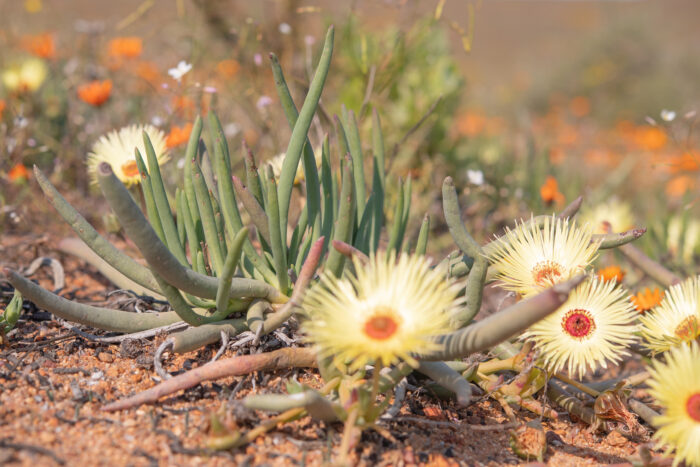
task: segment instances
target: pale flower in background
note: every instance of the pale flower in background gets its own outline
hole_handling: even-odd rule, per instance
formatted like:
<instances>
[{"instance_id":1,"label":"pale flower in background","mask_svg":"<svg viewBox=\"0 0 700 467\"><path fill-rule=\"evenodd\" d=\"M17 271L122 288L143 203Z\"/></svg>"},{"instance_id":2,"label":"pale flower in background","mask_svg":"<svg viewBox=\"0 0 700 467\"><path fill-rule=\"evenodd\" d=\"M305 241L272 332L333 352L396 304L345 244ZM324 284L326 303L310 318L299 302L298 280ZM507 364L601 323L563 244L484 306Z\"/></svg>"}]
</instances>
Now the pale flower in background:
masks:
<instances>
[{"instance_id":1,"label":"pale flower in background","mask_svg":"<svg viewBox=\"0 0 700 467\"><path fill-rule=\"evenodd\" d=\"M279 25L279 30L282 34L286 35L290 34L292 30L291 26L287 23L284 22Z\"/></svg>"},{"instance_id":2,"label":"pale flower in background","mask_svg":"<svg viewBox=\"0 0 700 467\"><path fill-rule=\"evenodd\" d=\"M671 110L663 109L660 113L661 119L667 122L672 122L676 117L676 112Z\"/></svg>"},{"instance_id":3,"label":"pale flower in background","mask_svg":"<svg viewBox=\"0 0 700 467\"><path fill-rule=\"evenodd\" d=\"M467 178L469 183L475 185L479 186L483 185L484 181L484 175L482 171L480 170L472 170L468 169L467 172Z\"/></svg>"},{"instance_id":4,"label":"pale flower in background","mask_svg":"<svg viewBox=\"0 0 700 467\"><path fill-rule=\"evenodd\" d=\"M181 60L177 65L177 66L168 70L168 74L175 80L180 81L184 75L188 73L192 69L192 65L183 60Z\"/></svg>"}]
</instances>

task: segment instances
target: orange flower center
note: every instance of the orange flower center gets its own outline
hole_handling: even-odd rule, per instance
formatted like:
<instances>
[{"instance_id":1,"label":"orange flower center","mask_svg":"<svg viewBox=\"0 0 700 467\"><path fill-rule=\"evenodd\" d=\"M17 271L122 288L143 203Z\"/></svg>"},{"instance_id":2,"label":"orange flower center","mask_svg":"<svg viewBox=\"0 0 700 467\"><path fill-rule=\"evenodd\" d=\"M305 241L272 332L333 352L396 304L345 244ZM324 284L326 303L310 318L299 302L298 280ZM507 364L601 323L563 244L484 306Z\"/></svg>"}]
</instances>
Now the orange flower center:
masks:
<instances>
[{"instance_id":1,"label":"orange flower center","mask_svg":"<svg viewBox=\"0 0 700 467\"><path fill-rule=\"evenodd\" d=\"M700 422L700 393L696 393L691 395L688 399L686 403L686 409L687 413L691 418L697 422Z\"/></svg>"},{"instance_id":2,"label":"orange flower center","mask_svg":"<svg viewBox=\"0 0 700 467\"><path fill-rule=\"evenodd\" d=\"M540 286L548 286L552 284L561 277L564 269L559 263L549 260L548 260L537 263L534 267L532 271L535 283Z\"/></svg>"},{"instance_id":3,"label":"orange flower center","mask_svg":"<svg viewBox=\"0 0 700 467\"><path fill-rule=\"evenodd\" d=\"M684 341L689 341L699 336L700 334L700 327L696 316L688 316L678 325L674 331L675 335L680 339Z\"/></svg>"},{"instance_id":4,"label":"orange flower center","mask_svg":"<svg viewBox=\"0 0 700 467\"><path fill-rule=\"evenodd\" d=\"M591 313L584 309L574 309L567 312L562 321L562 327L566 333L575 338L581 340L589 336L596 328L595 322Z\"/></svg>"},{"instance_id":5,"label":"orange flower center","mask_svg":"<svg viewBox=\"0 0 700 467\"><path fill-rule=\"evenodd\" d=\"M366 321L364 325L364 333L372 339L379 340L386 340L394 336L398 329L399 325L396 314L391 309L383 307L379 307L375 310L375 314Z\"/></svg>"},{"instance_id":6,"label":"orange flower center","mask_svg":"<svg viewBox=\"0 0 700 467\"><path fill-rule=\"evenodd\" d=\"M137 164L135 160L132 160L127 162L121 166L122 173L127 177L133 177L137 176L139 172L138 169Z\"/></svg>"}]
</instances>

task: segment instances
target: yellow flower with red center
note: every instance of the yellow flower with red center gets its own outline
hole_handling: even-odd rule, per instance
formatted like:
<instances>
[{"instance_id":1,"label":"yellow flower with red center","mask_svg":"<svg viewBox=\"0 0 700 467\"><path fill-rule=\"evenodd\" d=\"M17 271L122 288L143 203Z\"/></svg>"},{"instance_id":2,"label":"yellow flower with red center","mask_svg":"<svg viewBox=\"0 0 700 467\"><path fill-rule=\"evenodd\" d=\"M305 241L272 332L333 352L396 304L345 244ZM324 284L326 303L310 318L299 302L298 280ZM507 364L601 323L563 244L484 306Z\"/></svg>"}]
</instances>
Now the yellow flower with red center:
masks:
<instances>
[{"instance_id":1,"label":"yellow flower with red center","mask_svg":"<svg viewBox=\"0 0 700 467\"><path fill-rule=\"evenodd\" d=\"M638 312L642 314L652 309L660 304L665 294L658 288L651 289L646 287L635 295L631 296L631 300Z\"/></svg>"},{"instance_id":2,"label":"yellow flower with red center","mask_svg":"<svg viewBox=\"0 0 700 467\"><path fill-rule=\"evenodd\" d=\"M103 136L93 145L92 150L88 157L87 163L92 183L97 184L97 168L101 162L108 162L118 179L128 187L140 183L140 177L135 157L135 148L139 150L140 154L145 158L145 146L143 138L143 132L147 134L153 146L160 166L169 159L166 146L164 133L160 130L151 125L132 125L111 132Z\"/></svg>"},{"instance_id":3,"label":"yellow flower with red center","mask_svg":"<svg viewBox=\"0 0 700 467\"><path fill-rule=\"evenodd\" d=\"M503 287L525 296L536 294L556 284L567 280L583 272L595 257L599 245L592 241L591 229L586 226L580 227L573 221L559 219L553 216L545 218L543 228L539 227L534 219L527 223L521 223L513 230L507 229L507 233L485 247L485 251L491 262L497 278L503 282Z\"/></svg>"},{"instance_id":4,"label":"yellow flower with red center","mask_svg":"<svg viewBox=\"0 0 700 467\"><path fill-rule=\"evenodd\" d=\"M120 59L130 59L137 58L142 54L143 46L141 38L137 37L118 37L109 41L108 46L108 54L111 58Z\"/></svg>"},{"instance_id":5,"label":"yellow flower with red center","mask_svg":"<svg viewBox=\"0 0 700 467\"><path fill-rule=\"evenodd\" d=\"M171 149L187 142L188 141L193 127L193 123L187 123L181 127L175 126L172 127L166 138L166 144L167 148Z\"/></svg>"},{"instance_id":6,"label":"yellow flower with red center","mask_svg":"<svg viewBox=\"0 0 700 467\"><path fill-rule=\"evenodd\" d=\"M675 346L686 344L700 337L700 275L670 287L662 302L650 312L640 317L641 329L642 336L645 340L645 346L651 350L654 354L666 351Z\"/></svg>"},{"instance_id":7,"label":"yellow flower with red center","mask_svg":"<svg viewBox=\"0 0 700 467\"><path fill-rule=\"evenodd\" d=\"M700 347L696 341L687 346L683 346L672 349L665 355L665 362L654 360L649 371L651 377L648 381L650 395L665 409L662 415L654 418L652 424L658 428L653 437L666 447L666 456L676 449L673 467L683 462L689 466L700 467Z\"/></svg>"},{"instance_id":8,"label":"yellow flower with red center","mask_svg":"<svg viewBox=\"0 0 700 467\"><path fill-rule=\"evenodd\" d=\"M599 270L598 270L597 274L599 279L603 281L613 281L616 283L621 283L626 273L617 265L612 265Z\"/></svg>"},{"instance_id":9,"label":"yellow flower with red center","mask_svg":"<svg viewBox=\"0 0 700 467\"><path fill-rule=\"evenodd\" d=\"M387 366L402 360L414 366L418 363L412 355L433 350L439 347L432 341L432 337L452 330L450 323L465 299L459 297L463 285L445 278L444 271L431 268L429 260L420 255L402 255L397 259L394 253L388 254L379 252L364 263L357 259L353 260L355 273L347 271L341 279L329 274L324 275L319 283L310 290L304 300L303 308L307 318L302 325L307 340L317 346L322 357L333 357L335 364L342 368L348 365L351 371L358 370L371 363Z\"/></svg>"},{"instance_id":10,"label":"yellow flower with red center","mask_svg":"<svg viewBox=\"0 0 700 467\"><path fill-rule=\"evenodd\" d=\"M96 107L102 106L110 97L112 89L112 81L110 80L98 81L100 80L96 80L80 85L77 90L78 96L84 102Z\"/></svg>"},{"instance_id":11,"label":"yellow flower with red center","mask_svg":"<svg viewBox=\"0 0 700 467\"><path fill-rule=\"evenodd\" d=\"M548 176L545 182L540 189L540 194L542 199L546 204L559 203L563 202L564 198L563 194L559 192L558 187L558 183L556 179L552 176Z\"/></svg>"},{"instance_id":12,"label":"yellow flower with red center","mask_svg":"<svg viewBox=\"0 0 700 467\"><path fill-rule=\"evenodd\" d=\"M616 362L628 354L624 349L636 340L634 333L637 326L635 322L636 314L625 291L615 285L612 281L604 282L593 278L577 287L570 295L567 301L557 311L535 324L520 337L533 340L541 353L544 366L555 373L566 368L570 374L576 374L579 378L589 369L594 370L599 367L607 368L607 362Z\"/></svg>"}]
</instances>

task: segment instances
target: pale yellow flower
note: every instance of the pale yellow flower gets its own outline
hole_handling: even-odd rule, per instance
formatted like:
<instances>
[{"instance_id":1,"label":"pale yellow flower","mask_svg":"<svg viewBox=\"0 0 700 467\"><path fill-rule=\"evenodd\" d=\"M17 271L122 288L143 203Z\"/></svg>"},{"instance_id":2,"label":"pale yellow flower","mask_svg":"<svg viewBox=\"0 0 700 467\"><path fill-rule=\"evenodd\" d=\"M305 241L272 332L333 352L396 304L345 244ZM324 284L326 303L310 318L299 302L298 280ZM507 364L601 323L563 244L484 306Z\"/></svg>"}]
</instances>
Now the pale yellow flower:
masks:
<instances>
[{"instance_id":1,"label":"pale yellow flower","mask_svg":"<svg viewBox=\"0 0 700 467\"><path fill-rule=\"evenodd\" d=\"M645 345L654 353L664 352L672 347L695 340L700 336L700 276L695 276L671 287L659 305L639 318L642 325L641 333L645 341Z\"/></svg>"},{"instance_id":2,"label":"pale yellow flower","mask_svg":"<svg viewBox=\"0 0 700 467\"><path fill-rule=\"evenodd\" d=\"M544 366L556 373L565 367L570 374L576 374L579 378L589 369L594 370L599 367L607 368L607 362L617 362L627 353L624 349L636 340L634 333L637 327L635 321L636 313L627 293L613 281L601 281L596 278L584 282L571 293L568 299L557 311L535 324L522 335L522 339L532 339L542 356Z\"/></svg>"},{"instance_id":3,"label":"pale yellow flower","mask_svg":"<svg viewBox=\"0 0 700 467\"><path fill-rule=\"evenodd\" d=\"M649 392L665 410L663 414L653 420L653 424L658 428L654 435L655 439L666 446L666 455L670 454L675 447L674 467L684 461L688 466L700 467L700 348L697 342L693 342L688 346L683 346L672 349L665 355L665 363L658 360L653 361L652 366L649 370L651 377L648 382Z\"/></svg>"},{"instance_id":4,"label":"pale yellow flower","mask_svg":"<svg viewBox=\"0 0 700 467\"><path fill-rule=\"evenodd\" d=\"M581 222L591 224L594 234L603 234L608 233L605 223L609 224L611 232L623 232L634 228L634 217L630 205L615 198L613 198L605 202L602 202L592 207L583 208L580 216Z\"/></svg>"},{"instance_id":5,"label":"pale yellow flower","mask_svg":"<svg viewBox=\"0 0 700 467\"><path fill-rule=\"evenodd\" d=\"M542 229L534 222L518 224L514 230L508 229L506 234L488 245L486 250L497 278L503 282L503 287L525 296L536 294L556 284L567 280L583 272L595 257L599 245L592 241L591 229L586 226L579 227L573 221L557 219L553 216L546 218Z\"/></svg>"},{"instance_id":6,"label":"pale yellow flower","mask_svg":"<svg viewBox=\"0 0 700 467\"><path fill-rule=\"evenodd\" d=\"M4 87L11 92L34 92L42 85L46 78L48 73L47 67L44 61L38 58L29 58L20 63L11 66L4 70L1 76Z\"/></svg>"},{"instance_id":7,"label":"pale yellow flower","mask_svg":"<svg viewBox=\"0 0 700 467\"><path fill-rule=\"evenodd\" d=\"M143 132L147 132L154 149L160 166L169 159L164 132L151 125L132 125L111 132L101 137L93 146L87 160L88 169L93 183L97 183L96 171L100 163L107 162L111 167L118 179L128 187L140 183L140 177L135 158L135 151L136 147L146 161L145 145L143 139Z\"/></svg>"},{"instance_id":8,"label":"pale yellow flower","mask_svg":"<svg viewBox=\"0 0 700 467\"><path fill-rule=\"evenodd\" d=\"M401 255L397 260L393 253L388 255L380 252L370 258L367 264L354 260L355 274L347 271L341 279L327 273L309 292L304 301L303 308L308 319L301 325L308 341L316 345L322 357L331 356L339 367L349 366L351 370L357 370L369 363L378 363L386 366L403 360L414 366L418 363L411 354L427 352L439 347L430 338L451 331L450 322L464 302L458 296L464 285L445 279L444 271L432 269L429 262L425 257L417 255Z\"/></svg>"}]
</instances>

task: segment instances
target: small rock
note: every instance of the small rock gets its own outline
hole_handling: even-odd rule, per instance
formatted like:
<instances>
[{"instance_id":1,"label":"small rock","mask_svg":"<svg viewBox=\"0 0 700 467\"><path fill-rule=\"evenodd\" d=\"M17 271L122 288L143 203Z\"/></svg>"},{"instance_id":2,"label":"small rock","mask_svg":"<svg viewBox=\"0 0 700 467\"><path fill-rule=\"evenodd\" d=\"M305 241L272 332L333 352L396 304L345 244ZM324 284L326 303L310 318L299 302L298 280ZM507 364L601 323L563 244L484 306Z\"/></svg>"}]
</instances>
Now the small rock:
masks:
<instances>
[{"instance_id":1,"label":"small rock","mask_svg":"<svg viewBox=\"0 0 700 467\"><path fill-rule=\"evenodd\" d=\"M113 363L114 361L114 355L102 352L98 354L98 359L103 362L108 363Z\"/></svg>"}]
</instances>

